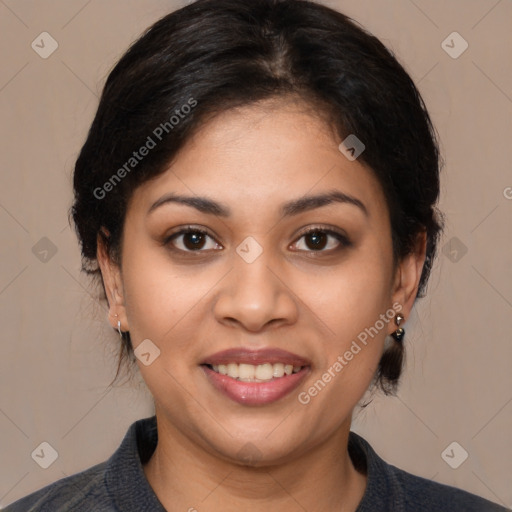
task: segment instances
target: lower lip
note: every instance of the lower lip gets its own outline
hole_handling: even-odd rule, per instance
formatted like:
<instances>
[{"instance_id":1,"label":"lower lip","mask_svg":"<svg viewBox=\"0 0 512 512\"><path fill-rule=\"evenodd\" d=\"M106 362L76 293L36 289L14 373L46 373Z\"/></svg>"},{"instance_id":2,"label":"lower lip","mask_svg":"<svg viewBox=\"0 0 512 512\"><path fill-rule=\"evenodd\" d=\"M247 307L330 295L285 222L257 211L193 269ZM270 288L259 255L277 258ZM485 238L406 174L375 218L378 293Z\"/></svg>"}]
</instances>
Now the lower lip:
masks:
<instances>
[{"instance_id":1,"label":"lower lip","mask_svg":"<svg viewBox=\"0 0 512 512\"><path fill-rule=\"evenodd\" d=\"M276 401L284 397L293 391L305 377L308 372L309 367L303 367L299 372L288 375L265 382L244 382L216 372L207 366L202 364L202 368L210 382L215 388L234 401L244 405L265 405Z\"/></svg>"}]
</instances>

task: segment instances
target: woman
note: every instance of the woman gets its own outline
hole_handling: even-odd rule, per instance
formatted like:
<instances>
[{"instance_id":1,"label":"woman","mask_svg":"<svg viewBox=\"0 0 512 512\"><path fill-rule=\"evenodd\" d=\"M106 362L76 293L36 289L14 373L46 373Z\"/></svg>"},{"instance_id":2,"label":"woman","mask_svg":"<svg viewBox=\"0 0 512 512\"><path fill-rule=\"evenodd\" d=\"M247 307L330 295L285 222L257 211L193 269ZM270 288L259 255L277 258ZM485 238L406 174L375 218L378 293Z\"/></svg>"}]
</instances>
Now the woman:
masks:
<instances>
[{"instance_id":1,"label":"woman","mask_svg":"<svg viewBox=\"0 0 512 512\"><path fill-rule=\"evenodd\" d=\"M73 218L82 249L83 269L100 280L109 308L111 325L119 332L121 347L118 374L124 359L136 363L154 398L156 416L136 421L111 459L31 494L8 507L7 511L156 511L297 510L320 511L497 511L506 509L468 492L420 478L384 462L364 439L350 430L352 414L368 388L395 393L400 376L404 352L404 327L415 301L425 290L443 222L436 206L439 193L439 154L434 130L420 95L406 72L385 47L344 15L306 0L199 0L159 20L124 55L108 77L95 118L75 166Z\"/></svg>"}]
</instances>

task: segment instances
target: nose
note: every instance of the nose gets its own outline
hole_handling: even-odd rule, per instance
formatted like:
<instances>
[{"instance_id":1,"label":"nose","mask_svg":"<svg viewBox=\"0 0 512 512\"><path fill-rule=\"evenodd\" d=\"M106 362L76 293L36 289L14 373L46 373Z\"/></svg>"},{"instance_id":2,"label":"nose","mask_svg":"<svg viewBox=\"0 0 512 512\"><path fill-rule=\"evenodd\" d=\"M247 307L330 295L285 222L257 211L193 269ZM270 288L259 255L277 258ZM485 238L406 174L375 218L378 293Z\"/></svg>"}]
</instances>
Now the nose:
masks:
<instances>
[{"instance_id":1,"label":"nose","mask_svg":"<svg viewBox=\"0 0 512 512\"><path fill-rule=\"evenodd\" d=\"M290 325L297 321L298 314L297 299L293 293L291 283L286 283L286 276L266 256L266 250L250 264L237 255L234 256L234 267L222 281L223 285L218 294L214 307L214 315L218 321L227 325L238 325L251 332L258 332L271 326Z\"/></svg>"}]
</instances>

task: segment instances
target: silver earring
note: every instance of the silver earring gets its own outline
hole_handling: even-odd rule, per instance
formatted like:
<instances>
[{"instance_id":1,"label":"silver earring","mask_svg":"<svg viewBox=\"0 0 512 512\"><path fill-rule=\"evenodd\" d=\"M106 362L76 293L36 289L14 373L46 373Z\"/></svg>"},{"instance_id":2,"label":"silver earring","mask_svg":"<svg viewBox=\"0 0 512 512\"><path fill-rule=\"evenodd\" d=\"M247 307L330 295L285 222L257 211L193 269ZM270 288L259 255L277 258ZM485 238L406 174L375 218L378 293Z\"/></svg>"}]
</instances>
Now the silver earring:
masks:
<instances>
[{"instance_id":1,"label":"silver earring","mask_svg":"<svg viewBox=\"0 0 512 512\"><path fill-rule=\"evenodd\" d=\"M400 327L394 331L391 335L396 341L400 343L403 341L403 336L404 338L405 330ZM404 316L399 313L398 313L396 317L395 318L395 322L397 326L400 326L400 323L404 320Z\"/></svg>"},{"instance_id":2,"label":"silver earring","mask_svg":"<svg viewBox=\"0 0 512 512\"><path fill-rule=\"evenodd\" d=\"M117 329L119 333L120 337L121 338L122 338L121 323L119 319L117 322ZM118 314L113 315L116 317L118 317Z\"/></svg>"}]
</instances>

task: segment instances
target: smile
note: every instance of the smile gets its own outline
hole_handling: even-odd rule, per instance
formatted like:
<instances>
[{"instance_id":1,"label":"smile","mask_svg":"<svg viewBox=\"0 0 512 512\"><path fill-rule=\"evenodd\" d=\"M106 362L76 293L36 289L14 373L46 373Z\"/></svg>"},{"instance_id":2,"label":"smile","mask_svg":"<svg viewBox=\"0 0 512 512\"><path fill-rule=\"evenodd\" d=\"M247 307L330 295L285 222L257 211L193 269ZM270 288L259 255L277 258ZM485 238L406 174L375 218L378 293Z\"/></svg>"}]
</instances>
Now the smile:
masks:
<instances>
[{"instance_id":1,"label":"smile","mask_svg":"<svg viewBox=\"0 0 512 512\"><path fill-rule=\"evenodd\" d=\"M257 350L247 347L236 347L211 354L203 359L200 366L213 390L235 402L247 406L260 406L272 403L284 398L297 388L310 373L311 361L304 357L275 347L268 347Z\"/></svg>"}]
</instances>

